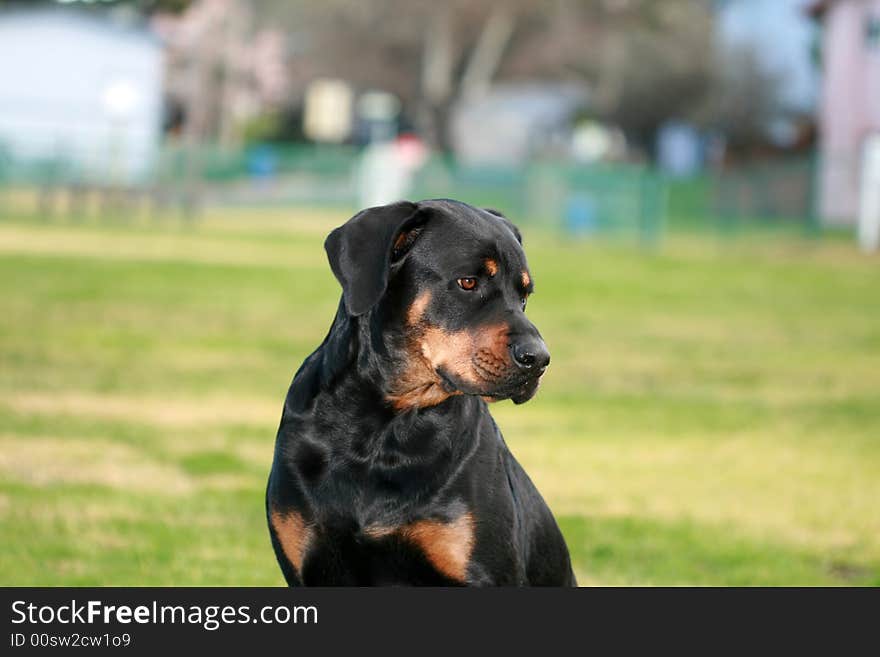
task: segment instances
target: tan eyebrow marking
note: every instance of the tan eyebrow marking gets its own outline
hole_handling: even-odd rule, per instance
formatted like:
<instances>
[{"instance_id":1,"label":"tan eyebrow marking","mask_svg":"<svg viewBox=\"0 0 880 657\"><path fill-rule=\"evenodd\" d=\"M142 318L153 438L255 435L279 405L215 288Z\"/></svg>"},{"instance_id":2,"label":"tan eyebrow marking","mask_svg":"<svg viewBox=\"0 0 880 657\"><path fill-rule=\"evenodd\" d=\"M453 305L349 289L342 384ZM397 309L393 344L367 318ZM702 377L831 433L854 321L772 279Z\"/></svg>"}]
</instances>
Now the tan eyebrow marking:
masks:
<instances>
[{"instance_id":1,"label":"tan eyebrow marking","mask_svg":"<svg viewBox=\"0 0 880 657\"><path fill-rule=\"evenodd\" d=\"M498 265L497 261L491 258L486 258L485 263L486 271L490 277L494 277L498 271Z\"/></svg>"},{"instance_id":2,"label":"tan eyebrow marking","mask_svg":"<svg viewBox=\"0 0 880 657\"><path fill-rule=\"evenodd\" d=\"M523 287L528 288L531 283L531 279L529 274L525 269L522 273L522 281Z\"/></svg>"}]
</instances>

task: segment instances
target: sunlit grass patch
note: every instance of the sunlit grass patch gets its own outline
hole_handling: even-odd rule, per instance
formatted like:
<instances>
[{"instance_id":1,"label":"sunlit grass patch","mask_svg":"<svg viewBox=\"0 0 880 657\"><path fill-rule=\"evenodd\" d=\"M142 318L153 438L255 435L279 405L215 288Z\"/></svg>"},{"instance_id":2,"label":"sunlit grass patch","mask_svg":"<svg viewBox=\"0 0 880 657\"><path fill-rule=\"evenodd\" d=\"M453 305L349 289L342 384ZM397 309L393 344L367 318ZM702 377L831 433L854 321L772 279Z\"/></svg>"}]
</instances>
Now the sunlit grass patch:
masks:
<instances>
[{"instance_id":1,"label":"sunlit grass patch","mask_svg":"<svg viewBox=\"0 0 880 657\"><path fill-rule=\"evenodd\" d=\"M537 291L528 310L549 344L554 358L536 399L520 407L502 402L491 407L507 441L558 515L582 584L880 584L880 330L876 264L840 242L675 240L659 252L644 253L624 246L566 240L526 228L526 246ZM207 215L194 225L138 221L124 227L102 223L0 222L0 508L0 534L7 538L0 574L2 584L281 584L264 523L263 494L284 393L300 361L323 339L337 306L339 291L321 246L327 231L347 218L333 213L231 210Z\"/></svg>"}]
</instances>

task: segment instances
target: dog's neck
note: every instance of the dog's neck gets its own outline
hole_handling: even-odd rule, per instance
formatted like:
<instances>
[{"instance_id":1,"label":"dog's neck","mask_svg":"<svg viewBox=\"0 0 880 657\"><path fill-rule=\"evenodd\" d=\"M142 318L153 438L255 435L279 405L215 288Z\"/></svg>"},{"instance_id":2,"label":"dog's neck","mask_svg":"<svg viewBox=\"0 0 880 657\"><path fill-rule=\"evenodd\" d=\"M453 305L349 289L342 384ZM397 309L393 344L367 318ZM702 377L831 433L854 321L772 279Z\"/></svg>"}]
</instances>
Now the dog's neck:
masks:
<instances>
[{"instance_id":1,"label":"dog's neck","mask_svg":"<svg viewBox=\"0 0 880 657\"><path fill-rule=\"evenodd\" d=\"M391 357L384 340L374 338L379 332L373 330L372 324L376 322L372 311L362 316L354 317L347 312L344 303L340 301L334 320L324 341L314 355L320 355L320 381L322 389L328 391L337 387L344 381L353 377L362 382L369 382L366 387L375 386L380 392L390 379L390 371L389 362Z\"/></svg>"},{"instance_id":2,"label":"dog's neck","mask_svg":"<svg viewBox=\"0 0 880 657\"><path fill-rule=\"evenodd\" d=\"M347 457L335 462L366 465L386 487L390 483L408 491L407 495L416 500L436 489L474 453L479 444L481 423L491 422L481 398L464 395L453 396L441 403L422 408L396 409L387 396L396 372L394 346L381 338L388 336L388 322L369 313L354 318L341 306L323 343L306 361L296 376L288 394L279 432L326 443L334 454L343 454ZM360 481L359 486L367 485L351 473L343 478Z\"/></svg>"}]
</instances>

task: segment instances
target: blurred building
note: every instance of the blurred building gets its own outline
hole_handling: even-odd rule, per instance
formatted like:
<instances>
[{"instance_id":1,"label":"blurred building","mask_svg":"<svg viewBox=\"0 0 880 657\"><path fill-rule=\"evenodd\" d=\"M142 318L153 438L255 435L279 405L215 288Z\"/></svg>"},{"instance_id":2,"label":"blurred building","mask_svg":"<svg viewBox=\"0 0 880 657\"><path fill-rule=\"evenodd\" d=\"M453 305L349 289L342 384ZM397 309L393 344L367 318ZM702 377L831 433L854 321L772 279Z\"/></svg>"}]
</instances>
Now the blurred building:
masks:
<instances>
[{"instance_id":1,"label":"blurred building","mask_svg":"<svg viewBox=\"0 0 880 657\"><path fill-rule=\"evenodd\" d=\"M532 157L543 155L549 151L566 154L570 152L575 119L586 104L586 93L578 86L547 84L501 84L480 95L463 97L453 108L450 130L453 149L461 161L470 164L500 164L515 165L522 164Z\"/></svg>"},{"instance_id":2,"label":"blurred building","mask_svg":"<svg viewBox=\"0 0 880 657\"><path fill-rule=\"evenodd\" d=\"M158 40L128 14L124 21L109 15L50 8L0 12L0 150L21 169L31 163L50 162L78 180L102 183L131 183L146 179L159 154L162 116L162 46Z\"/></svg>"},{"instance_id":3,"label":"blurred building","mask_svg":"<svg viewBox=\"0 0 880 657\"><path fill-rule=\"evenodd\" d=\"M821 138L820 205L822 216L830 224L852 224L858 213L863 152L871 135L880 133L880 0L820 0L812 3L809 12L823 24L822 55L823 76L820 121Z\"/></svg>"},{"instance_id":4,"label":"blurred building","mask_svg":"<svg viewBox=\"0 0 880 657\"><path fill-rule=\"evenodd\" d=\"M690 123L679 121L669 121L660 127L657 137L656 150L656 162L660 170L673 177L686 178L698 174L704 166L706 146L706 140L697 128Z\"/></svg>"}]
</instances>

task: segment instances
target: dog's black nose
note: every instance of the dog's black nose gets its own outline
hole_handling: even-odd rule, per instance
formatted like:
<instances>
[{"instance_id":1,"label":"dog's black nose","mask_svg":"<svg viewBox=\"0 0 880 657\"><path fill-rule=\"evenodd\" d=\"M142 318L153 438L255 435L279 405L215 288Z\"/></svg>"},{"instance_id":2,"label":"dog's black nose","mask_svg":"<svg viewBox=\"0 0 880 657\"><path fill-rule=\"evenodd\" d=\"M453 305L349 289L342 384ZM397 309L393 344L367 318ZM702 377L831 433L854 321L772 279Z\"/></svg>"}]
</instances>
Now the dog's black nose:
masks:
<instances>
[{"instance_id":1,"label":"dog's black nose","mask_svg":"<svg viewBox=\"0 0 880 657\"><path fill-rule=\"evenodd\" d=\"M528 370L541 370L547 367L550 361L550 355L546 346L542 340L538 339L530 339L511 344L511 351L514 361L520 368Z\"/></svg>"}]
</instances>

